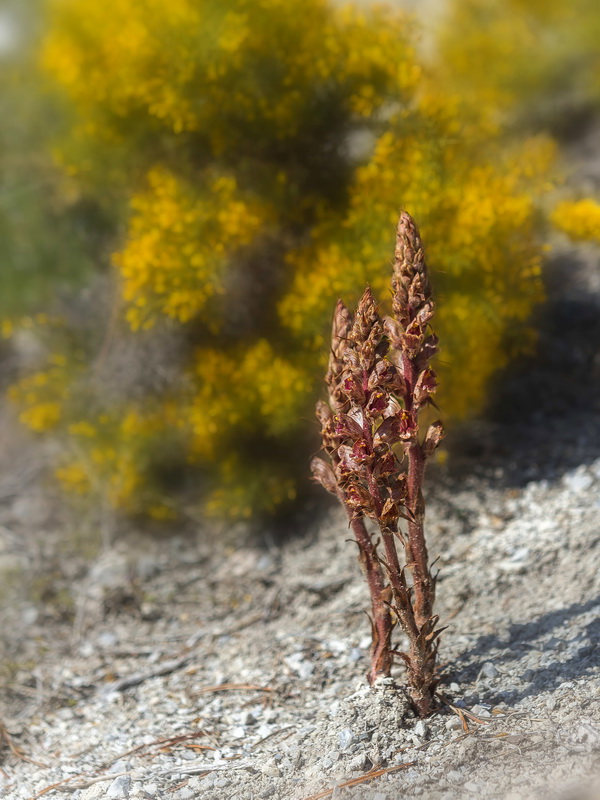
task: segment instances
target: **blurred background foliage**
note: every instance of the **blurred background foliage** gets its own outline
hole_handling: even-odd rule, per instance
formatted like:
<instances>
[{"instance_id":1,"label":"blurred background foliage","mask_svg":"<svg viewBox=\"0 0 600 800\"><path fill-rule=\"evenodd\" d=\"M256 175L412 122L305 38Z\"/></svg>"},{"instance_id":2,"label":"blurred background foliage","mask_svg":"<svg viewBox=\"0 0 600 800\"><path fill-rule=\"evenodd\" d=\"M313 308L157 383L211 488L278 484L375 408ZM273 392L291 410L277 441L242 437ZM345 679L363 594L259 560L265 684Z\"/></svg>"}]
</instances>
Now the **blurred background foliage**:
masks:
<instances>
[{"instance_id":1,"label":"blurred background foliage","mask_svg":"<svg viewBox=\"0 0 600 800\"><path fill-rule=\"evenodd\" d=\"M522 129L543 127L562 134L577 128L584 116L600 103L600 13L596 0L575 0L567 3L562 0L452 0L447 4L443 23L437 27L436 62L438 71L445 71L449 88L459 92L469 104L485 106L492 118L508 121Z\"/></svg>"},{"instance_id":2,"label":"blurred background foliage","mask_svg":"<svg viewBox=\"0 0 600 800\"><path fill-rule=\"evenodd\" d=\"M543 259L552 226L573 238L600 241L600 204L559 191L560 139L579 120L596 112L600 98L600 10L593 0L453 0L434 4L421 22L399 8L335 5L319 0L28 0L0 9L0 50L5 121L0 136L2 183L0 198L0 314L5 345L17 358L8 394L26 426L56 442L54 474L71 495L168 522L192 511L219 517L250 518L282 509L306 487L306 455L318 444L312 409L321 388L332 308L339 295L351 305L369 282L386 307L396 216L403 207L417 219L426 243L439 306L436 329L442 342L439 401L445 417L464 420L484 409L492 375L535 342L531 313L543 300Z\"/></svg>"}]
</instances>

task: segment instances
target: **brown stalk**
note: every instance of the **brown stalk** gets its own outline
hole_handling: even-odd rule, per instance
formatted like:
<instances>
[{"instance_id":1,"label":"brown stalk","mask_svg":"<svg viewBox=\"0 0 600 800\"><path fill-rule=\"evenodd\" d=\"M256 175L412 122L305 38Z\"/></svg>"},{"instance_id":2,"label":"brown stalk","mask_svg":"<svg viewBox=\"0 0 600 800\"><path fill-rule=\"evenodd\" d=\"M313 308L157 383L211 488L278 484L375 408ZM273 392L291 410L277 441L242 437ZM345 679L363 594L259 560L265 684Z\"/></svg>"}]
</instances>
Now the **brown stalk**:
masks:
<instances>
[{"instance_id":1,"label":"brown stalk","mask_svg":"<svg viewBox=\"0 0 600 800\"><path fill-rule=\"evenodd\" d=\"M418 415L420 406L428 401L436 386L434 374L428 363L437 350L437 339L433 333L428 336L429 323L434 314L434 307L421 239L415 224L409 214L402 213L398 222L392 284L394 290L393 307L395 319L387 324L391 345L396 351L405 382L405 390L403 394L404 407L411 416L414 433L405 446L408 463L407 499L406 506L409 511L407 556L412 566L415 599L414 608L417 622L420 627L431 618L435 596L435 581L431 575L424 531L425 506L422 491L426 458L423 445L419 441ZM425 387L423 399L417 389L421 377L420 387ZM441 428L436 444L441 440Z\"/></svg>"},{"instance_id":2,"label":"brown stalk","mask_svg":"<svg viewBox=\"0 0 600 800\"><path fill-rule=\"evenodd\" d=\"M346 510L359 552L359 562L368 584L371 598L371 620L372 628L371 667L368 673L369 684L379 678L389 676L393 661L390 646L393 624L388 601L390 597L385 594L385 580L374 543L366 528L364 516L351 507L343 485L336 480L335 471L340 471L340 457L338 451L341 441L336 433L335 412L340 413L347 409L348 401L341 387L344 368L344 357L349 345L353 319L340 299L335 310L332 329L332 342L326 380L329 391L329 404L321 402L317 404L317 415L321 423L323 447L329 457L331 467L320 459L313 459L312 467L315 478L330 491L336 495Z\"/></svg>"},{"instance_id":3,"label":"brown stalk","mask_svg":"<svg viewBox=\"0 0 600 800\"><path fill-rule=\"evenodd\" d=\"M432 402L437 380L429 362L437 350L437 339L429 327L434 308L420 237L411 216L403 212L398 223L393 274L393 316L382 320L370 288L365 290L353 317L339 300L334 315L331 352L327 373L328 403L320 401L317 408L326 460L315 458L312 463L313 477L340 500L348 515L371 596L373 638L369 682L390 675L394 656L402 659L406 665L409 691L414 707L422 717L432 711L437 681L437 618L433 613L436 580L431 574L424 532L425 509L422 491L426 459L433 453L444 433L440 422L435 422L421 437L419 411ZM392 611L410 642L407 654L392 648L393 618ZM365 525L367 517L377 524L380 537L376 540ZM401 565L396 542L402 542L406 564ZM398 528L401 518L407 521L406 535ZM378 553L379 541L383 542L383 556Z\"/></svg>"}]
</instances>

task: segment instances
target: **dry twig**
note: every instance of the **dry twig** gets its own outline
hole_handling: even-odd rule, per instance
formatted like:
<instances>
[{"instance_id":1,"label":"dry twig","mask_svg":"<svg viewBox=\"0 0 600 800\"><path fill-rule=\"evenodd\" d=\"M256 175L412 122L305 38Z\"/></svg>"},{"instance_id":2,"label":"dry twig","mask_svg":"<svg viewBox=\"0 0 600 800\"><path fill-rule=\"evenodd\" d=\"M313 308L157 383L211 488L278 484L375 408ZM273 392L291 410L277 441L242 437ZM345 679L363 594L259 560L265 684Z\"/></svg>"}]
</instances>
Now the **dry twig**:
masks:
<instances>
[{"instance_id":1,"label":"dry twig","mask_svg":"<svg viewBox=\"0 0 600 800\"><path fill-rule=\"evenodd\" d=\"M124 690L137 685L147 680L152 678L169 674L186 665L192 658L191 653L177 659L166 661L152 669L142 672L135 673L112 682L103 686L101 690L102 695L106 695Z\"/></svg>"},{"instance_id":2,"label":"dry twig","mask_svg":"<svg viewBox=\"0 0 600 800\"><path fill-rule=\"evenodd\" d=\"M338 785L332 788L310 796L303 800L321 800L332 795L336 788L345 788L355 786L386 774L398 771L415 765L418 762L408 762L404 764L387 768L375 768L369 772L363 775Z\"/></svg>"},{"instance_id":3,"label":"dry twig","mask_svg":"<svg viewBox=\"0 0 600 800\"><path fill-rule=\"evenodd\" d=\"M37 766L46 767L47 765L32 759L24 754L15 744L4 723L0 719L0 748L4 742L12 755L18 759L25 762L31 763Z\"/></svg>"},{"instance_id":4,"label":"dry twig","mask_svg":"<svg viewBox=\"0 0 600 800\"><path fill-rule=\"evenodd\" d=\"M263 687L258 685L250 684L223 683L218 685L205 687L196 692L197 695L208 693L224 691L245 690L249 690L267 692L273 692L274 689L267 687Z\"/></svg>"}]
</instances>

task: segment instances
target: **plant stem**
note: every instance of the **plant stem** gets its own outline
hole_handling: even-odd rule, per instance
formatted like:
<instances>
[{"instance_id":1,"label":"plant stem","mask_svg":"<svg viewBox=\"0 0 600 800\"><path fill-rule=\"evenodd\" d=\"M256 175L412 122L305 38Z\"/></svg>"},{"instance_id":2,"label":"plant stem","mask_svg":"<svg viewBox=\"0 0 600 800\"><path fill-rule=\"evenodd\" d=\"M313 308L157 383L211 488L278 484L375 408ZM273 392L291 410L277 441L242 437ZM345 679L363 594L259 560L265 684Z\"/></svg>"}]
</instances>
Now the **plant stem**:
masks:
<instances>
[{"instance_id":1,"label":"plant stem","mask_svg":"<svg viewBox=\"0 0 600 800\"><path fill-rule=\"evenodd\" d=\"M390 643L393 627L389 605L384 600L385 594L384 575L374 545L365 525L364 518L355 516L347 506L341 492L340 499L346 508L350 522L359 550L359 561L368 583L371 599L373 637L371 648L371 666L367 676L370 684L380 677L389 677L393 661L390 649Z\"/></svg>"},{"instance_id":2,"label":"plant stem","mask_svg":"<svg viewBox=\"0 0 600 800\"><path fill-rule=\"evenodd\" d=\"M421 628L431 618L435 594L435 586L429 567L428 553L424 533L424 502L421 489L424 469L424 458L419 442L410 445L408 453L408 492L407 505L412 517L407 526L408 532L408 553L412 567L414 592L414 608L417 625Z\"/></svg>"},{"instance_id":3,"label":"plant stem","mask_svg":"<svg viewBox=\"0 0 600 800\"><path fill-rule=\"evenodd\" d=\"M424 625L418 624L404 573L399 564L394 535L389 529L382 528L382 534L389 570L389 577L395 600L394 610L397 614L402 628L409 640L409 653L405 659L410 697L414 707L420 717L425 717L432 711L434 704L434 691L436 684L435 667L437 648L434 642L428 636L429 630L432 626L428 619Z\"/></svg>"},{"instance_id":4,"label":"plant stem","mask_svg":"<svg viewBox=\"0 0 600 800\"><path fill-rule=\"evenodd\" d=\"M417 433L407 448L408 467L407 472L407 507L412 518L408 523L407 557L413 573L414 603L415 618L419 629L431 618L435 596L435 585L429 567L429 560L424 531L425 506L422 491L425 467L425 458ZM418 418L418 409L413 406L413 390L416 380L416 370L413 360L404 354L402 359L404 376L407 386L404 402L407 411Z\"/></svg>"}]
</instances>

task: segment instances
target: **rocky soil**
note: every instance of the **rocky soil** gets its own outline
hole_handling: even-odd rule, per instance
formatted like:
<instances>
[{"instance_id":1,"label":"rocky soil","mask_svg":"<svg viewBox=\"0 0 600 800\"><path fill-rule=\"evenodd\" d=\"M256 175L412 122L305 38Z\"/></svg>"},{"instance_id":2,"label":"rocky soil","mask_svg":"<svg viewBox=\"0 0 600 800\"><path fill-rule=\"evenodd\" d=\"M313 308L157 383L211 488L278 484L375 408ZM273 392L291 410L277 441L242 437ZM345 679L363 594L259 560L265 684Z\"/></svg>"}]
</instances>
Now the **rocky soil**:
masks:
<instances>
[{"instance_id":1,"label":"rocky soil","mask_svg":"<svg viewBox=\"0 0 600 800\"><path fill-rule=\"evenodd\" d=\"M519 486L508 467L457 457L430 476L429 526L432 553L440 558L439 612L449 626L442 640L445 706L425 722L413 718L402 689L402 668L391 683L369 690L364 679L368 645L367 596L343 516L334 508L305 533L278 544L257 540L240 547L216 544L210 530L193 531L167 540L131 532L89 558L71 519L14 452L10 465L21 490L15 493L7 476L3 484L0 536L4 585L1 716L12 741L28 760L3 747L0 796L14 800L47 797L148 799L309 800L323 797L386 800L398 798L469 798L600 797L593 780L600 779L600 674L598 645L600 598L600 460L592 434L574 446L581 465L559 473L559 465L537 464L538 477ZM490 452L495 448L488 428L479 438Z\"/></svg>"}]
</instances>

